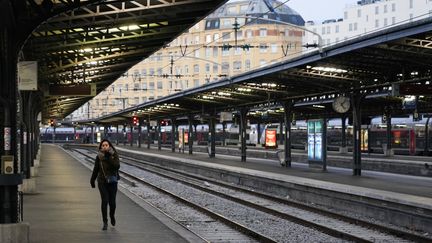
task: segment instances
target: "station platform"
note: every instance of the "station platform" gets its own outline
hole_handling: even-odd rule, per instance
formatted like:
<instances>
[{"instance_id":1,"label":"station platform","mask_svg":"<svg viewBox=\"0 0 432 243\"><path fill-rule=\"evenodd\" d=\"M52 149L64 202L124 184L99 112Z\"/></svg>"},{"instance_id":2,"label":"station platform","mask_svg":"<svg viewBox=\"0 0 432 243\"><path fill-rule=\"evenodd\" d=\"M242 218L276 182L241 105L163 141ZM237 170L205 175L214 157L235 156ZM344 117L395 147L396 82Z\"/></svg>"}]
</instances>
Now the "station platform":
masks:
<instances>
[{"instance_id":1,"label":"station platform","mask_svg":"<svg viewBox=\"0 0 432 243\"><path fill-rule=\"evenodd\" d=\"M157 217L158 212L153 211L150 207L145 209L123 194L120 184L117 196L117 208L116 213L117 225L113 228L110 224L107 231L102 231L102 222L100 208L100 196L97 188L91 188L90 181L91 171L63 150L60 146L43 144L41 152L41 158L38 177L36 177L37 193L24 195L24 222L30 223L30 242L36 243L55 242L71 243L84 242L189 242L197 240L194 236L166 217Z\"/></svg>"},{"instance_id":2,"label":"station platform","mask_svg":"<svg viewBox=\"0 0 432 243\"><path fill-rule=\"evenodd\" d=\"M304 162L297 162L294 160L291 168L282 167L274 158L260 158L248 156L246 162L241 162L240 157L237 153L232 155L217 153L222 147L216 148L216 158L209 158L208 153L199 151L194 146L194 151L192 155L188 155L188 151L181 153L177 151L173 153L170 148L163 148L159 150L155 147L148 148L125 145L117 145L118 148L127 150L140 151L144 153L171 157L188 161L201 162L218 165L224 165L226 169L230 170L234 169L247 169L255 171L255 175L269 176L269 173L287 178L294 178L301 183L305 183L305 179L312 179L308 183L312 185L323 185L327 182L328 187L338 190L346 190L347 186L353 186L358 187L352 190L369 194L373 190L380 190L375 193L383 194L384 198L386 193L397 193L402 195L393 195L396 196L407 195L418 196L420 201L427 198L432 207L432 177L406 175L376 171L362 170L362 176L352 176L352 170L348 168L343 168L327 166L327 171L318 170L309 168ZM370 161L389 161L394 164L400 163L407 164L424 164L427 158L423 157L418 158L413 156L393 156L388 158L378 155L369 155L366 159ZM332 154L329 156L339 156L350 160L349 154L343 155ZM258 151L265 152L264 150L256 149ZM248 153L252 151L248 150Z\"/></svg>"}]
</instances>

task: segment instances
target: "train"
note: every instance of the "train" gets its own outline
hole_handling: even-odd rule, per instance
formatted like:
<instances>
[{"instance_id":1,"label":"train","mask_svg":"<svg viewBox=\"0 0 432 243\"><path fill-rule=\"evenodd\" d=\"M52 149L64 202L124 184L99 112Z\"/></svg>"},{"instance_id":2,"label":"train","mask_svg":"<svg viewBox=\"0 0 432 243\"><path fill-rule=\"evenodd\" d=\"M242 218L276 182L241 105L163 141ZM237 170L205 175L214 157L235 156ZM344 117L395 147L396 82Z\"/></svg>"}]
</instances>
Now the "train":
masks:
<instances>
[{"instance_id":1,"label":"train","mask_svg":"<svg viewBox=\"0 0 432 243\"><path fill-rule=\"evenodd\" d=\"M395 154L408 155L422 155L426 151L432 150L431 146L432 142L432 134L429 128L426 135L426 119L414 123L411 118L392 118L391 141L391 146ZM41 142L76 143L89 143L93 141L98 142L103 135L103 129L96 128L92 138L91 128L75 128L62 127L56 128L55 136L53 141L53 127L48 127L40 129ZM362 125L361 130L361 151L369 153L383 153L387 146L387 132L386 125L381 122L381 117L371 119L371 125ZM265 147L265 132L268 130L275 130L276 138L276 146L281 146L283 142L280 131L280 124L262 124L258 130L258 124L248 124L246 131L246 142L247 146ZM222 125L218 124L216 127L216 135L215 140L217 145L236 146L240 146L239 127L237 124L227 124L227 128L223 132ZM327 149L330 151L337 151L342 145L342 127L340 119L333 119L328 121L327 126ZM296 125L292 125L291 136L291 148L296 149L305 150L307 145L307 121L296 121ZM138 138L138 131L135 127L131 133L130 128L122 129L117 133L116 128L113 127L108 130L107 135L109 139L123 143L130 143L132 138L136 142ZM209 130L207 125L203 124L197 126L194 135L194 144L201 145L208 145L210 141ZM161 142L163 146L171 146L171 126L163 126L161 129ZM346 144L349 151L351 150L353 138L353 130L352 126L346 125ZM150 129L150 137L152 143L157 143L157 134L154 129ZM142 132L141 139L143 144L147 143L147 131ZM187 131L188 127L183 125L178 128ZM178 141L178 134L175 134L175 141ZM428 138L428 143L426 143L426 138Z\"/></svg>"}]
</instances>

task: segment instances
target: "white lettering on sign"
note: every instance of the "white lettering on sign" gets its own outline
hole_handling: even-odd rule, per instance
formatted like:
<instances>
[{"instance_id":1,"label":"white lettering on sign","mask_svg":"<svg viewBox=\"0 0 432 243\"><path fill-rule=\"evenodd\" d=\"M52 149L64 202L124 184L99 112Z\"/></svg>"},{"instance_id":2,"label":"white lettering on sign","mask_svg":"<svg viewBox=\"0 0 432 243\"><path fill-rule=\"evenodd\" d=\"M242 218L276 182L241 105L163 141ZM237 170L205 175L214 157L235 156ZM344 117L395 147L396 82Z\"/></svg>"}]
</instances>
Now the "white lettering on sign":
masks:
<instances>
[{"instance_id":1,"label":"white lettering on sign","mask_svg":"<svg viewBox=\"0 0 432 243\"><path fill-rule=\"evenodd\" d=\"M5 127L4 130L4 149L5 151L9 151L11 148L10 149L11 133L11 128L9 127Z\"/></svg>"}]
</instances>

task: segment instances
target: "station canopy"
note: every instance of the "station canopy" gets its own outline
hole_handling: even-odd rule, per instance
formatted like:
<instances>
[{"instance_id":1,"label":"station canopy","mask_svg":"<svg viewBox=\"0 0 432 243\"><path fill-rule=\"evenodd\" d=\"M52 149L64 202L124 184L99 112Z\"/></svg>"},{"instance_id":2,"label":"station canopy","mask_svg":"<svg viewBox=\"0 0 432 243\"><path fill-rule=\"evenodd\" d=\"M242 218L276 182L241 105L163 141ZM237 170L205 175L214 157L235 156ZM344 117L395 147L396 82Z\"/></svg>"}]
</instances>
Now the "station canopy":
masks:
<instances>
[{"instance_id":1,"label":"station canopy","mask_svg":"<svg viewBox=\"0 0 432 243\"><path fill-rule=\"evenodd\" d=\"M32 0L20 5L21 1L16 1L16 8L20 10L20 19L27 22L27 26L38 25L26 40L22 52L20 61L37 61L38 69L38 86L44 93L43 110L42 115L46 118L63 118L78 108L112 83L133 66L169 43L182 33L223 4L227 0L137 0L133 1L117 0L39 0Z\"/></svg>"},{"instance_id":2,"label":"station canopy","mask_svg":"<svg viewBox=\"0 0 432 243\"><path fill-rule=\"evenodd\" d=\"M148 120L176 118L193 115L205 118L210 116L217 117L220 111L230 111L234 113L243 107L248 109L248 119L274 117L279 120L283 113L283 102L294 101L293 111L299 119L340 117L344 115L335 112L332 108L332 102L337 96L362 97L361 105L362 115L366 116L381 115L387 111L397 115L410 114L414 112L425 113L432 111L431 97L432 39L432 18L427 18L371 33L314 51L292 59L273 64L235 76L187 90L88 121L113 124L130 123L131 117L135 116ZM405 98L417 100L414 106L403 106Z\"/></svg>"}]
</instances>

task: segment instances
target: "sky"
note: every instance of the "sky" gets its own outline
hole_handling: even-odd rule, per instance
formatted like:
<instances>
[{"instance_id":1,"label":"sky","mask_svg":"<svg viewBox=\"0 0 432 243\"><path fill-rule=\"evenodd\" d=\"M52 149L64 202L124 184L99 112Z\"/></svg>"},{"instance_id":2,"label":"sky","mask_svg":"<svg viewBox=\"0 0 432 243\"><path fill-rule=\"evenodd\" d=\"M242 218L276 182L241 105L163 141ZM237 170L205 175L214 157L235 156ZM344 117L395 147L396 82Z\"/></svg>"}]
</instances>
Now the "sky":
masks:
<instances>
[{"instance_id":1,"label":"sky","mask_svg":"<svg viewBox=\"0 0 432 243\"><path fill-rule=\"evenodd\" d=\"M303 17L305 21L311 20L320 22L327 19L334 19L343 18L344 14L344 9L346 5L351 5L356 4L358 0L290 0L285 4L297 12ZM279 0L283 2L286 0Z\"/></svg>"}]
</instances>

